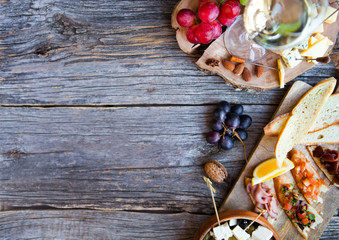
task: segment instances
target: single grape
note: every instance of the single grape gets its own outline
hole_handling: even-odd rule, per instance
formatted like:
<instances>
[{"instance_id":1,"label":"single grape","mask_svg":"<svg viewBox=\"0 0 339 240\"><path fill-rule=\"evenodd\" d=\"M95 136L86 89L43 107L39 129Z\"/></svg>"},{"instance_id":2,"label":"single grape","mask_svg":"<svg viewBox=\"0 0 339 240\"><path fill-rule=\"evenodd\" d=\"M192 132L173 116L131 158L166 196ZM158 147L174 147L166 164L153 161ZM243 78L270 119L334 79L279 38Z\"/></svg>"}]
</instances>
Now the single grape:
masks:
<instances>
[{"instance_id":1,"label":"single grape","mask_svg":"<svg viewBox=\"0 0 339 240\"><path fill-rule=\"evenodd\" d=\"M248 115L241 115L240 118L240 123L239 128L241 129L245 129L249 128L252 122L252 118Z\"/></svg>"},{"instance_id":2,"label":"single grape","mask_svg":"<svg viewBox=\"0 0 339 240\"><path fill-rule=\"evenodd\" d=\"M243 106L240 104L234 104L231 108L231 112L235 113L239 115L242 115L243 111Z\"/></svg>"},{"instance_id":3,"label":"single grape","mask_svg":"<svg viewBox=\"0 0 339 240\"><path fill-rule=\"evenodd\" d=\"M213 119L220 122L224 122L226 118L226 113L223 109L219 108L216 108L213 113Z\"/></svg>"},{"instance_id":4,"label":"single grape","mask_svg":"<svg viewBox=\"0 0 339 240\"><path fill-rule=\"evenodd\" d=\"M220 139L220 144L221 148L225 149L223 150L228 150L232 149L234 145L234 141L233 138L227 135L225 135L225 137Z\"/></svg>"},{"instance_id":5,"label":"single grape","mask_svg":"<svg viewBox=\"0 0 339 240\"><path fill-rule=\"evenodd\" d=\"M220 140L220 136L218 132L214 131L210 132L209 132L206 137L207 142L211 144L215 144L216 143Z\"/></svg>"},{"instance_id":6,"label":"single grape","mask_svg":"<svg viewBox=\"0 0 339 240\"><path fill-rule=\"evenodd\" d=\"M218 21L224 26L229 26L233 24L236 19L236 17L232 18L225 17L223 14L219 14Z\"/></svg>"},{"instance_id":7,"label":"single grape","mask_svg":"<svg viewBox=\"0 0 339 240\"><path fill-rule=\"evenodd\" d=\"M240 0L240 4L244 6L247 4L248 0Z\"/></svg>"},{"instance_id":8,"label":"single grape","mask_svg":"<svg viewBox=\"0 0 339 240\"><path fill-rule=\"evenodd\" d=\"M207 2L201 6L198 11L198 15L201 21L208 23L209 23L215 20L218 16L220 11L218 5L214 2Z\"/></svg>"},{"instance_id":9,"label":"single grape","mask_svg":"<svg viewBox=\"0 0 339 240\"><path fill-rule=\"evenodd\" d=\"M248 138L248 135L246 131L241 129L237 129L236 131L238 134L241 140L244 141Z\"/></svg>"},{"instance_id":10,"label":"single grape","mask_svg":"<svg viewBox=\"0 0 339 240\"><path fill-rule=\"evenodd\" d=\"M189 27L186 34L187 39L190 43L195 44L199 43L199 42L196 36L195 31L198 26L199 25L194 25L190 27Z\"/></svg>"},{"instance_id":11,"label":"single grape","mask_svg":"<svg viewBox=\"0 0 339 240\"><path fill-rule=\"evenodd\" d=\"M204 23L202 23L199 24L195 31L195 34L198 41L199 42L203 44L207 44L209 43L213 40L214 34L214 28L211 24L202 22Z\"/></svg>"},{"instance_id":12,"label":"single grape","mask_svg":"<svg viewBox=\"0 0 339 240\"><path fill-rule=\"evenodd\" d=\"M240 12L240 2L239 4L238 0L229 0L225 2L221 8L221 12L223 16L232 19L230 18L234 18L238 16Z\"/></svg>"},{"instance_id":13,"label":"single grape","mask_svg":"<svg viewBox=\"0 0 339 240\"><path fill-rule=\"evenodd\" d=\"M230 112L231 108L231 106L229 102L225 101L221 101L220 103L219 101L218 107L224 110L226 113L227 114Z\"/></svg>"},{"instance_id":14,"label":"single grape","mask_svg":"<svg viewBox=\"0 0 339 240\"><path fill-rule=\"evenodd\" d=\"M233 112L231 112L227 114L227 117L225 122L228 127L232 129L235 129L239 127L240 123L240 117L238 116L239 115Z\"/></svg>"},{"instance_id":15,"label":"single grape","mask_svg":"<svg viewBox=\"0 0 339 240\"><path fill-rule=\"evenodd\" d=\"M180 26L184 27L188 27L193 26L196 21L196 16L193 11L192 11L189 9L182 9L178 12L177 17L177 21Z\"/></svg>"},{"instance_id":16,"label":"single grape","mask_svg":"<svg viewBox=\"0 0 339 240\"><path fill-rule=\"evenodd\" d=\"M221 34L222 32L222 28L220 23L216 20L210 23L213 27L214 35L213 39L217 39Z\"/></svg>"},{"instance_id":17,"label":"single grape","mask_svg":"<svg viewBox=\"0 0 339 240\"><path fill-rule=\"evenodd\" d=\"M223 125L222 127L223 122L218 121L214 119L212 121L211 119L210 126L213 131L222 131L223 129Z\"/></svg>"}]
</instances>

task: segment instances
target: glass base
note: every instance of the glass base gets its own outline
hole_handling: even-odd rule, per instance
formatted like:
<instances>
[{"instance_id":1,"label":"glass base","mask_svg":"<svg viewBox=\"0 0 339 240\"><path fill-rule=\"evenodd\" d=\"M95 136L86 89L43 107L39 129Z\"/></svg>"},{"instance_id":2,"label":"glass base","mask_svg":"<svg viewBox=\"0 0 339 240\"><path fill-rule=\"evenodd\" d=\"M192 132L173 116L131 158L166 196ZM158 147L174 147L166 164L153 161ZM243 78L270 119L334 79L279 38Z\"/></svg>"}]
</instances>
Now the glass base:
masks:
<instances>
[{"instance_id":1,"label":"glass base","mask_svg":"<svg viewBox=\"0 0 339 240\"><path fill-rule=\"evenodd\" d=\"M240 14L235 21L231 26L227 27L224 37L224 43L226 48L230 54L236 56L244 58L249 61L254 62L264 57L266 53L266 49L262 47L250 39L249 35L244 27L243 20Z\"/></svg>"}]
</instances>

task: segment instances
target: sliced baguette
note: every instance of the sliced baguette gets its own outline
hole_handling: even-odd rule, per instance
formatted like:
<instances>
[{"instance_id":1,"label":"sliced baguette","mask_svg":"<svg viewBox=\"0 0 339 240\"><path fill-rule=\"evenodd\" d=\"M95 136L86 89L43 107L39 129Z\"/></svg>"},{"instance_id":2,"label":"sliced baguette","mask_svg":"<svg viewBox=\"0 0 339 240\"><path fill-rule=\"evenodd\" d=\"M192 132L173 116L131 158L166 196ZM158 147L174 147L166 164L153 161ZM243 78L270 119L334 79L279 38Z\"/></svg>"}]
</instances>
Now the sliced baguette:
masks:
<instances>
[{"instance_id":1,"label":"sliced baguette","mask_svg":"<svg viewBox=\"0 0 339 240\"><path fill-rule=\"evenodd\" d=\"M334 175L329 173L329 172L325 166L325 165L322 164L320 158L316 157L313 154L313 150L318 146L316 145L312 146L307 146L307 150L308 150L312 158L317 165L329 180L332 184L334 177ZM337 145L329 147L331 150L335 150L339 152L339 146ZM334 183L333 185L336 185L334 186L339 187L339 184ZM323 146L322 146L325 150L327 148Z\"/></svg>"},{"instance_id":2,"label":"sliced baguette","mask_svg":"<svg viewBox=\"0 0 339 240\"><path fill-rule=\"evenodd\" d=\"M336 83L336 79L332 77L322 81L312 88L302 97L294 108L291 112L284 127L279 135L275 148L275 154L277 161L277 166L281 167L283 162L286 157L287 153L292 149L294 145L298 144L305 136L308 132L326 101L333 91Z\"/></svg>"},{"instance_id":3,"label":"sliced baguette","mask_svg":"<svg viewBox=\"0 0 339 240\"><path fill-rule=\"evenodd\" d=\"M294 215L293 213L289 211L285 211L286 214L300 234L306 239L308 238L310 233L311 229L315 229L317 225L323 222L322 218L319 214L311 205L307 204L306 200L300 195L302 194L298 194L299 196L299 200L300 200L304 201L307 205L307 209L315 215L315 222L310 226L312 227L306 227L306 225L302 231L294 219ZM285 195L284 194L281 189L282 188L284 184L290 184L294 187L296 185L291 173L288 172L284 174L277 177L273 179L274 183L275 191L278 199L282 207L284 206Z\"/></svg>"},{"instance_id":4,"label":"sliced baguette","mask_svg":"<svg viewBox=\"0 0 339 240\"><path fill-rule=\"evenodd\" d=\"M326 192L330 189L329 188L326 183L322 179L317 171L313 166L312 164L306 157L302 152L294 149L292 149L288 154L288 158L293 162L295 166L291 171L292 174L297 185L299 189L302 193L309 204L316 203L318 202L323 203L323 200L321 196L323 194L320 194ZM302 172L298 174L301 168L301 165L299 161L300 160L304 163L306 163L305 168L307 169L306 173L310 173L314 176L310 178L317 184L319 184L319 190L320 190L317 196L318 200L314 200L312 197L308 197L305 193L307 193L303 190L308 187L303 184L304 178L305 180L303 172ZM300 176L301 173L302 177L298 179L298 175Z\"/></svg>"},{"instance_id":5,"label":"sliced baguette","mask_svg":"<svg viewBox=\"0 0 339 240\"><path fill-rule=\"evenodd\" d=\"M315 132L335 124L339 123L339 93L335 93L330 96L321 110L314 123L310 129L309 132ZM270 136L275 136L279 134L283 128L290 114L291 113L288 113L280 115L278 117L274 118L271 122L267 124L264 128L265 135Z\"/></svg>"},{"instance_id":6,"label":"sliced baguette","mask_svg":"<svg viewBox=\"0 0 339 240\"><path fill-rule=\"evenodd\" d=\"M302 139L300 143L303 144L307 145L326 144L339 144L339 125L337 124L330 126L321 130L315 132L309 133Z\"/></svg>"}]
</instances>

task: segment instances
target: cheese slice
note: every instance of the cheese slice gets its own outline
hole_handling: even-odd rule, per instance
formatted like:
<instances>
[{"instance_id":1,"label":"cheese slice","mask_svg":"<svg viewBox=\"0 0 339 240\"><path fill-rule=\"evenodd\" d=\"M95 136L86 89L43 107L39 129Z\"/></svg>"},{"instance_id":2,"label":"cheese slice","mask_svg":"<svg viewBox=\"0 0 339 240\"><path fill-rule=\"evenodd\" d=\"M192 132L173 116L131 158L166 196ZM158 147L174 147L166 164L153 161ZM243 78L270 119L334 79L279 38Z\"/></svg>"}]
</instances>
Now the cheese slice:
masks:
<instances>
[{"instance_id":1,"label":"cheese slice","mask_svg":"<svg viewBox=\"0 0 339 240\"><path fill-rule=\"evenodd\" d=\"M322 33L324 31L323 24L322 24L313 32L316 33Z\"/></svg>"},{"instance_id":2,"label":"cheese slice","mask_svg":"<svg viewBox=\"0 0 339 240\"><path fill-rule=\"evenodd\" d=\"M279 71L278 76L279 74L279 82L280 88L284 88L285 82L284 77L285 79L285 71L284 67L280 58L277 59L277 64Z\"/></svg>"},{"instance_id":3,"label":"cheese slice","mask_svg":"<svg viewBox=\"0 0 339 240\"><path fill-rule=\"evenodd\" d=\"M334 14L329 18L328 18L332 13L336 11L336 8L334 8L330 6L328 6L326 11L325 22L327 23L331 23L336 22L337 16L338 16L338 12L337 12ZM329 19L326 19L327 18Z\"/></svg>"},{"instance_id":4,"label":"cheese slice","mask_svg":"<svg viewBox=\"0 0 339 240\"><path fill-rule=\"evenodd\" d=\"M309 57L313 58L322 57L327 52L328 48L328 38L326 37L317 42L305 51L301 52L301 56Z\"/></svg>"}]
</instances>

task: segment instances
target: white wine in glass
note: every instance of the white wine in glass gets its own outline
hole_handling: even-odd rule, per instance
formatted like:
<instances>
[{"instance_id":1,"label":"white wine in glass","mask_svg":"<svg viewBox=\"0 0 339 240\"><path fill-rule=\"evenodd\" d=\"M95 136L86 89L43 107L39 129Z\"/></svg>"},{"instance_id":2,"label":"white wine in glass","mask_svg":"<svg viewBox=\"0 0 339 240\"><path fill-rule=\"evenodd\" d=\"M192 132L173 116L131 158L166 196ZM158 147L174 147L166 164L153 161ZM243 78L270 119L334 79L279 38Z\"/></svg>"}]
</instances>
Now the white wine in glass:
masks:
<instances>
[{"instance_id":1,"label":"white wine in glass","mask_svg":"<svg viewBox=\"0 0 339 240\"><path fill-rule=\"evenodd\" d=\"M276 51L292 48L308 38L324 20L328 4L328 0L249 0L246 6L242 17L243 21L240 20L229 28L226 32L225 37L225 44L230 53L234 55L243 56L248 59L254 61L262 57L266 52L259 47ZM238 34L238 39L230 39L237 37Z\"/></svg>"}]
</instances>

